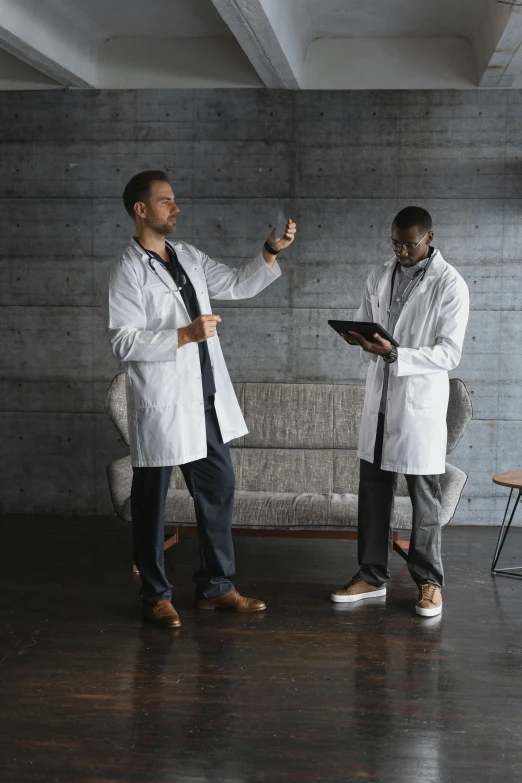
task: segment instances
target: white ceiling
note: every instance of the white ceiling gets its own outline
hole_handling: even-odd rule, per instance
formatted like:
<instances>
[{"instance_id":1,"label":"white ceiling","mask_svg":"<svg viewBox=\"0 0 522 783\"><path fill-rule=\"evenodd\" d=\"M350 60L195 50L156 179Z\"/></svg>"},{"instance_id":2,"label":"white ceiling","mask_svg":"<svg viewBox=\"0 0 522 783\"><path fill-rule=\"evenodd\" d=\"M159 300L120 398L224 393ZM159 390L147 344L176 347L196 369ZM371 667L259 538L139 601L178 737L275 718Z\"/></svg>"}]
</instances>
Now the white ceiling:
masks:
<instances>
[{"instance_id":1,"label":"white ceiling","mask_svg":"<svg viewBox=\"0 0 522 783\"><path fill-rule=\"evenodd\" d=\"M0 86L18 89L58 85L83 88L214 87L253 87L263 84L269 88L296 89L363 89L414 88L511 87L522 82L522 9L506 0L0 0L0 46L24 64L17 72L16 61L0 57ZM35 77L31 67L46 78Z\"/></svg>"},{"instance_id":2,"label":"white ceiling","mask_svg":"<svg viewBox=\"0 0 522 783\"><path fill-rule=\"evenodd\" d=\"M185 38L198 38L231 35L229 28L222 19L210 0L68 0L71 4L79 9L94 22L111 36L135 36Z\"/></svg>"},{"instance_id":3,"label":"white ceiling","mask_svg":"<svg viewBox=\"0 0 522 783\"><path fill-rule=\"evenodd\" d=\"M472 13L477 10L477 0L304 0L307 6L310 19L316 37L363 37L457 36L470 34Z\"/></svg>"}]
</instances>

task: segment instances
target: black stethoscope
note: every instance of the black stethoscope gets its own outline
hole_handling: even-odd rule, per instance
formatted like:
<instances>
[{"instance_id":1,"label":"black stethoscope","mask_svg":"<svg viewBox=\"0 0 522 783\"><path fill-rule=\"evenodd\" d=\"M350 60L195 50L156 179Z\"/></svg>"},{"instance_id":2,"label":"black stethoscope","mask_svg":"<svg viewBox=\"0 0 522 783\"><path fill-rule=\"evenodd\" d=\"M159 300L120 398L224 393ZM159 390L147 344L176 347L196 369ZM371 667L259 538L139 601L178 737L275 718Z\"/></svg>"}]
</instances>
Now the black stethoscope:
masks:
<instances>
[{"instance_id":1,"label":"black stethoscope","mask_svg":"<svg viewBox=\"0 0 522 783\"><path fill-rule=\"evenodd\" d=\"M433 258L435 251L433 251L430 256L428 261L423 268L419 269L414 275L405 290L401 297L397 297L397 302L404 307L408 301L416 287L422 282L428 270ZM390 313L393 302L393 295L396 276L399 266L399 262L397 262L394 269L392 277L390 299L388 311L388 315Z\"/></svg>"},{"instance_id":2,"label":"black stethoscope","mask_svg":"<svg viewBox=\"0 0 522 783\"><path fill-rule=\"evenodd\" d=\"M174 279L164 263L153 255L150 251L143 247L143 249L149 257L149 261L148 263L150 268L168 289L171 291L170 287L161 276L155 268L154 264L155 260L159 262L169 276L170 276L175 287L175 293L181 292L182 288L187 284L187 280L186 276L182 272L181 279L181 285L178 285Z\"/></svg>"}]
</instances>

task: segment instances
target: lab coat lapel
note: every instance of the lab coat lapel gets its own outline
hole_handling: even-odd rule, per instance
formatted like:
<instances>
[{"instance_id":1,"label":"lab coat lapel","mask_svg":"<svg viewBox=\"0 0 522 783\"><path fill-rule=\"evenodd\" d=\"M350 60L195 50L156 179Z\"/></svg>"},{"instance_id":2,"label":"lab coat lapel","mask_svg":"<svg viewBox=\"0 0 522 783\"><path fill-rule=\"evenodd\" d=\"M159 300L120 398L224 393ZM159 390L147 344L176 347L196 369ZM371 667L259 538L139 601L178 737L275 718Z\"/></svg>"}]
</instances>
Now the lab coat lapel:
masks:
<instances>
[{"instance_id":1,"label":"lab coat lapel","mask_svg":"<svg viewBox=\"0 0 522 783\"><path fill-rule=\"evenodd\" d=\"M179 262L183 269L185 274L192 284L197 297L201 312L203 313L204 311L199 293L201 283L197 276L197 271L194 266L194 262L189 257L183 250L180 244L175 245L168 243L175 252Z\"/></svg>"},{"instance_id":2,"label":"lab coat lapel","mask_svg":"<svg viewBox=\"0 0 522 783\"><path fill-rule=\"evenodd\" d=\"M177 294L181 302L183 302L172 277L165 267L152 256L133 238L132 245L135 251L142 260L169 289L172 293Z\"/></svg>"},{"instance_id":3,"label":"lab coat lapel","mask_svg":"<svg viewBox=\"0 0 522 783\"><path fill-rule=\"evenodd\" d=\"M424 278L420 283L412 292L410 297L408 299L408 304L416 298L417 296L425 294L430 288L437 276L437 268L441 257L439 251L435 249L431 262Z\"/></svg>"},{"instance_id":4,"label":"lab coat lapel","mask_svg":"<svg viewBox=\"0 0 522 783\"><path fill-rule=\"evenodd\" d=\"M181 305L186 310L185 304L181 295L171 275L163 266L163 265L154 259L150 260L158 277L164 282Z\"/></svg>"},{"instance_id":5,"label":"lab coat lapel","mask_svg":"<svg viewBox=\"0 0 522 783\"><path fill-rule=\"evenodd\" d=\"M439 251L435 251L432 260L424 278L421 282L412 292L406 304L403 308L397 320L394 332L394 336L399 333L403 321L407 316L408 312L411 312L410 307L412 302L415 301L418 296L423 296L431 287L437 276L437 263L441 257Z\"/></svg>"},{"instance_id":6,"label":"lab coat lapel","mask_svg":"<svg viewBox=\"0 0 522 783\"><path fill-rule=\"evenodd\" d=\"M376 293L379 299L379 305L382 313L388 310L391 294L391 286L395 264L393 259L386 263L382 272L377 281L375 293Z\"/></svg>"}]
</instances>

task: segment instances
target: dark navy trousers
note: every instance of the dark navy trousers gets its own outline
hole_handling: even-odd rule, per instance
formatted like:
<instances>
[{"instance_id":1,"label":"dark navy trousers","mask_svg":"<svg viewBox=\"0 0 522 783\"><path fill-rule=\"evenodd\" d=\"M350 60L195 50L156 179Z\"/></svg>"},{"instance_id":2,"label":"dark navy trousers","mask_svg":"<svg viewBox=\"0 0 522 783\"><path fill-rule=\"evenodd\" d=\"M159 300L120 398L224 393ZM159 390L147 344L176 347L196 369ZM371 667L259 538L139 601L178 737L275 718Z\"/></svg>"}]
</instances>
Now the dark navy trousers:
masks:
<instances>
[{"instance_id":1,"label":"dark navy trousers","mask_svg":"<svg viewBox=\"0 0 522 783\"><path fill-rule=\"evenodd\" d=\"M207 457L180 466L185 482L194 502L198 531L200 555L200 567L194 575L197 597L214 598L233 590L234 586L230 580L235 574L234 552L231 529L234 499L235 479L228 444L223 443L216 414L213 404L206 404L205 411L207 442ZM141 600L153 603L163 599L171 600L173 589L166 576L164 566L164 518L165 504L172 467L134 467L131 494L131 505L133 528L134 556L142 581Z\"/></svg>"}]
</instances>

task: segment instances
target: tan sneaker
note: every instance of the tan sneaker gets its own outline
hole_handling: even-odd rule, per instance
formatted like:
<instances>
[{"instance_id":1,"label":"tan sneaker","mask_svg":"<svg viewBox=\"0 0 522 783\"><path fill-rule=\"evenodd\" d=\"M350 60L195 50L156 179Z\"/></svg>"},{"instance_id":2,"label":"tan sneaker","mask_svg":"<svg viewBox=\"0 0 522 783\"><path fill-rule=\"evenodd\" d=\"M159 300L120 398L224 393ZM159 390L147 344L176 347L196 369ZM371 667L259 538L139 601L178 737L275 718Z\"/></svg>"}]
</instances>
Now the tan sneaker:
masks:
<instances>
[{"instance_id":1,"label":"tan sneaker","mask_svg":"<svg viewBox=\"0 0 522 783\"><path fill-rule=\"evenodd\" d=\"M431 617L438 615L442 612L442 599L441 590L437 585L430 583L426 583L419 586L419 599L416 605L416 613L421 616Z\"/></svg>"},{"instance_id":2,"label":"tan sneaker","mask_svg":"<svg viewBox=\"0 0 522 783\"><path fill-rule=\"evenodd\" d=\"M353 602L372 597L372 598L386 596L386 587L376 587L369 584L364 581L357 576L355 576L343 587L337 590L330 595L333 602Z\"/></svg>"}]
</instances>

